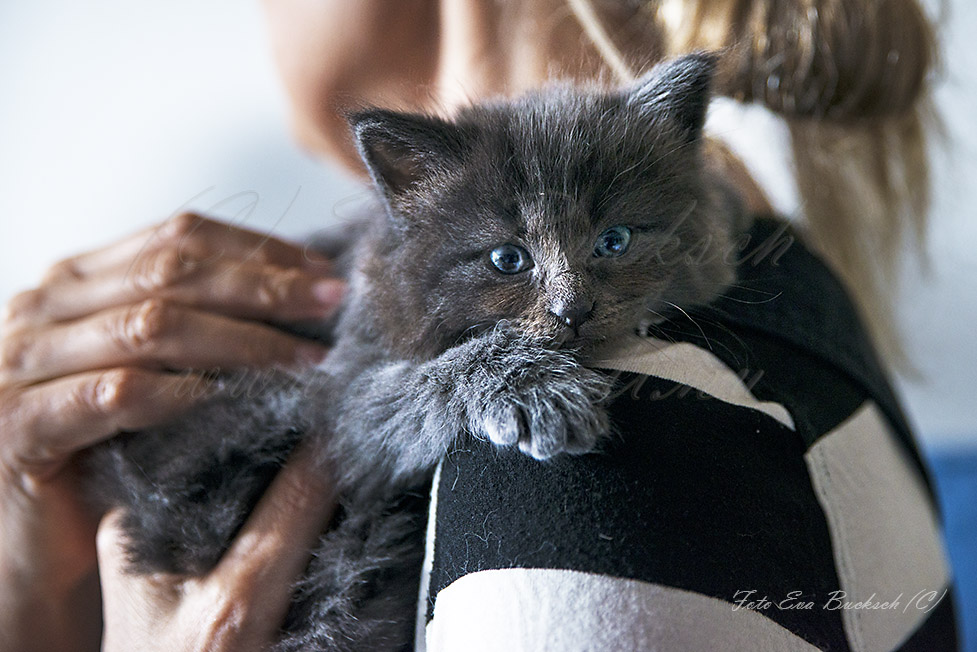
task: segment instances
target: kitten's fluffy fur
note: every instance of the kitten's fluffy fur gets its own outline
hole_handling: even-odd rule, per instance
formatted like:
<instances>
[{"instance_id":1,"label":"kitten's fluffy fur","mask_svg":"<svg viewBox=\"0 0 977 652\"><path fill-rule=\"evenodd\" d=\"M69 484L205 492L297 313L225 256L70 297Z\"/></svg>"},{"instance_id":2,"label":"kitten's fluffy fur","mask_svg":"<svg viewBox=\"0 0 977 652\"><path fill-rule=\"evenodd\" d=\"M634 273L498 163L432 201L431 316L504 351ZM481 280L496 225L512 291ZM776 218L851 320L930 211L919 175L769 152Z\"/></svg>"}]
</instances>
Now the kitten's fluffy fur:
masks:
<instances>
[{"instance_id":1,"label":"kitten's fluffy fur","mask_svg":"<svg viewBox=\"0 0 977 652\"><path fill-rule=\"evenodd\" d=\"M307 573L299 584L278 650L398 650L411 635L420 562L422 523L397 505L459 437L469 434L505 446L514 445L536 458L589 451L610 426L603 406L612 380L579 364L586 351L656 320L669 303L687 307L708 302L731 281L732 270L715 257L701 257L698 248L728 245L734 220L715 179L705 179L698 146L714 61L709 55L692 55L658 67L631 87L615 93L559 86L518 99L464 109L453 121L371 109L350 117L356 140L386 208L354 243L350 292L329 359L316 372L295 377L282 373L262 376L251 387L233 386L249 376L229 377L224 391L192 414L166 427L117 438L94 452L88 464L96 471L91 492L102 505L125 505L133 569L201 573L213 566L280 464L301 437L311 438L325 460L335 461L345 514L322 539ZM506 242L520 246L533 259L531 270L502 275L488 253ZM633 234L627 253L618 257L594 256L595 238L613 226L627 225ZM570 325L558 315L568 306L580 307Z\"/></svg>"}]
</instances>

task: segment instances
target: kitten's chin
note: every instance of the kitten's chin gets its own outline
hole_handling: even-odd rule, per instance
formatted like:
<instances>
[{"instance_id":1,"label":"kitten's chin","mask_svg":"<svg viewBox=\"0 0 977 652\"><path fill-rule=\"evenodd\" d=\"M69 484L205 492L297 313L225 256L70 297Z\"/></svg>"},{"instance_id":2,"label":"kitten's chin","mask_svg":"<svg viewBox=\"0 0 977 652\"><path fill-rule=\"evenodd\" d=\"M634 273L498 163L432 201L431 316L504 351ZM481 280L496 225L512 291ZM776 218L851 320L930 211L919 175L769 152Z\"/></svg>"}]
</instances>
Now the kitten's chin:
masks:
<instances>
[{"instance_id":1,"label":"kitten's chin","mask_svg":"<svg viewBox=\"0 0 977 652\"><path fill-rule=\"evenodd\" d=\"M631 330L616 327L605 322L587 321L577 328L562 326L555 326L551 324L542 325L535 321L527 320L516 320L510 321L504 320L498 324L504 325L517 334L534 340L548 348L571 351L585 355L604 345L610 338L630 334Z\"/></svg>"},{"instance_id":2,"label":"kitten's chin","mask_svg":"<svg viewBox=\"0 0 977 652\"><path fill-rule=\"evenodd\" d=\"M602 325L596 324L586 324L578 330L568 328L564 329L552 340L556 348L575 352L585 356L600 348L610 339L614 339L615 332Z\"/></svg>"}]
</instances>

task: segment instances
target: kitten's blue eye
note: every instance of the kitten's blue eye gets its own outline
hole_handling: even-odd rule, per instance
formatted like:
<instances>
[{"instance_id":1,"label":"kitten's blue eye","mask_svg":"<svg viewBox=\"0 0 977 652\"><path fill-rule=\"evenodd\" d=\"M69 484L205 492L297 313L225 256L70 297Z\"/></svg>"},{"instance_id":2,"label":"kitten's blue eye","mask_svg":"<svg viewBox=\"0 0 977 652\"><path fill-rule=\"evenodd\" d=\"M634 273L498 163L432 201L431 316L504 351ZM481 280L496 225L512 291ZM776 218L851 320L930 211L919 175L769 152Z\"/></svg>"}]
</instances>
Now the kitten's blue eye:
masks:
<instances>
[{"instance_id":1,"label":"kitten's blue eye","mask_svg":"<svg viewBox=\"0 0 977 652\"><path fill-rule=\"evenodd\" d=\"M627 226L619 225L608 228L598 236L594 250L594 255L598 257L617 257L622 255L627 251L631 237L631 230Z\"/></svg>"},{"instance_id":2,"label":"kitten's blue eye","mask_svg":"<svg viewBox=\"0 0 977 652\"><path fill-rule=\"evenodd\" d=\"M530 255L523 248L510 244L505 244L493 249L490 253L490 258L493 265L501 272L507 274L515 274L530 269L533 265Z\"/></svg>"}]
</instances>

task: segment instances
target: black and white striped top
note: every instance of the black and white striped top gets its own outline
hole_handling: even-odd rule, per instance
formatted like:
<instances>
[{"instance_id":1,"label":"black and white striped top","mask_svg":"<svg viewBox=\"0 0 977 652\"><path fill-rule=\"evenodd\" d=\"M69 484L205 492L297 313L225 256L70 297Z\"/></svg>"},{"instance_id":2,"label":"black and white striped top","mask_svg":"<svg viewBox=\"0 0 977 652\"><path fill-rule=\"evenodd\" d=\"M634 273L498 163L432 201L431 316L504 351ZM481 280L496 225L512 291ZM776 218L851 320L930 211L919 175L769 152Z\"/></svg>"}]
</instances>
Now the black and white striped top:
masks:
<instances>
[{"instance_id":1,"label":"black and white striped top","mask_svg":"<svg viewBox=\"0 0 977 652\"><path fill-rule=\"evenodd\" d=\"M418 624L417 649L441 651L764 650L940 651L956 649L951 581L928 480L905 420L845 292L831 274L779 221L759 219L742 253L738 284L710 308L664 326L656 338L640 339L595 361L593 365L621 372L622 390L610 408L617 431L600 453L541 462L475 442L449 454L435 478Z\"/></svg>"}]
</instances>

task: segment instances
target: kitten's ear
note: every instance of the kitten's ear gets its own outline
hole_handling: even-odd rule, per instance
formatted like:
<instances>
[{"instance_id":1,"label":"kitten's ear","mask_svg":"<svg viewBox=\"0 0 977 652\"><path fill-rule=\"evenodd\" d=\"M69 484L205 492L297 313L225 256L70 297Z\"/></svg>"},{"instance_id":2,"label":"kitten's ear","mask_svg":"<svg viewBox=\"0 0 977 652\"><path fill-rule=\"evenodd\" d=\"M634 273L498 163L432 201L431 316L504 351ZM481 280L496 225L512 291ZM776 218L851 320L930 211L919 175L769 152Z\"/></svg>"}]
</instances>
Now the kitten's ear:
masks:
<instances>
[{"instance_id":1,"label":"kitten's ear","mask_svg":"<svg viewBox=\"0 0 977 652\"><path fill-rule=\"evenodd\" d=\"M468 148L466 133L460 128L439 118L379 109L371 109L351 114L349 118L359 152L373 179L389 198L394 200L420 181L459 162Z\"/></svg>"},{"instance_id":2,"label":"kitten's ear","mask_svg":"<svg viewBox=\"0 0 977 652\"><path fill-rule=\"evenodd\" d=\"M635 82L628 92L627 104L647 113L657 121L664 119L677 128L681 137L687 142L697 139L701 134L709 102L711 81L717 65L718 57L713 53L700 52L687 55L657 65Z\"/></svg>"}]
</instances>

